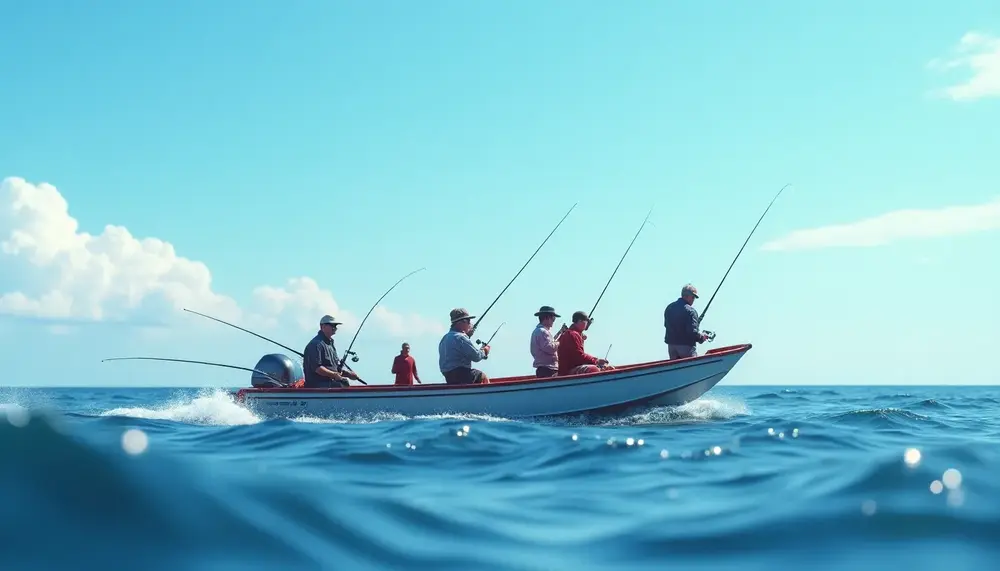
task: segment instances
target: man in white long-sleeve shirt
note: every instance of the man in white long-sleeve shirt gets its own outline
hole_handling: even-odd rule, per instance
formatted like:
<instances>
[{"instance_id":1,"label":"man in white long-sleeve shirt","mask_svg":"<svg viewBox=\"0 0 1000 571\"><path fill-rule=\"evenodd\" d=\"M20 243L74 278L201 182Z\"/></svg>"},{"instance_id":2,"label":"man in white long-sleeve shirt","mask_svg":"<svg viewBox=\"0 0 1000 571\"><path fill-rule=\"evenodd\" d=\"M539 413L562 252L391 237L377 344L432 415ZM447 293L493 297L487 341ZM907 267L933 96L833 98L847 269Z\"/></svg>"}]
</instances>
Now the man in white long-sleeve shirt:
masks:
<instances>
[{"instance_id":1,"label":"man in white long-sleeve shirt","mask_svg":"<svg viewBox=\"0 0 1000 571\"><path fill-rule=\"evenodd\" d=\"M533 366L536 370L536 377L540 378L553 377L558 373L558 337L562 331L553 336L551 329L556 319L560 317L551 306L543 306L534 315L538 317L539 323L533 331L530 342L530 351L533 358Z\"/></svg>"}]
</instances>

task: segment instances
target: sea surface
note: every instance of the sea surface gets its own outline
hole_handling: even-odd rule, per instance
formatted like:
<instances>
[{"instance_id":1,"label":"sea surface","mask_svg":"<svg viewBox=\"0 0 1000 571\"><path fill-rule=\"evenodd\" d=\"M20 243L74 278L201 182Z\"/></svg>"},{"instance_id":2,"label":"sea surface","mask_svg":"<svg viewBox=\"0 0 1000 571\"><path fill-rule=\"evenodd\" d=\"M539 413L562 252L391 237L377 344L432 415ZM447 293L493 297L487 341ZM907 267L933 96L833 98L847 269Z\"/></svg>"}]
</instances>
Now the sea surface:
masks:
<instances>
[{"instance_id":1,"label":"sea surface","mask_svg":"<svg viewBox=\"0 0 1000 571\"><path fill-rule=\"evenodd\" d=\"M421 569L426 570L567 570L696 569L743 570L903 569L984 570L1000 568L1000 387L735 387L719 386L694 403L583 425L571 421L542 423L469 416L261 420L229 399L228 391L205 389L0 389L0 570L200 571Z\"/></svg>"}]
</instances>

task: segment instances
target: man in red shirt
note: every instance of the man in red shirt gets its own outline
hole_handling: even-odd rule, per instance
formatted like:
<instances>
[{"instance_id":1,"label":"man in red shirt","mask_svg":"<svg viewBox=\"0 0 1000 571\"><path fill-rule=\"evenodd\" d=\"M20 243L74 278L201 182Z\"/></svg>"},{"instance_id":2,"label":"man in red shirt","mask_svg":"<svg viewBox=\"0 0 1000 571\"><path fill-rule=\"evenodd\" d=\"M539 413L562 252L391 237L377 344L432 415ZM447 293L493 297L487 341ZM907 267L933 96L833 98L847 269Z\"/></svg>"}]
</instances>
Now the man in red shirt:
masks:
<instances>
[{"instance_id":1,"label":"man in red shirt","mask_svg":"<svg viewBox=\"0 0 1000 571\"><path fill-rule=\"evenodd\" d=\"M596 372L603 369L612 368L605 359L600 359L585 352L582 333L586 328L590 320L586 312L578 311L572 315L572 325L559 337L558 356L559 376L573 375Z\"/></svg>"},{"instance_id":2,"label":"man in red shirt","mask_svg":"<svg viewBox=\"0 0 1000 571\"><path fill-rule=\"evenodd\" d=\"M395 357L392 367L391 373L395 374L395 385L412 385L415 378L417 383L421 383L417 371L414 358L410 355L410 347L408 343L403 343L400 354Z\"/></svg>"}]
</instances>

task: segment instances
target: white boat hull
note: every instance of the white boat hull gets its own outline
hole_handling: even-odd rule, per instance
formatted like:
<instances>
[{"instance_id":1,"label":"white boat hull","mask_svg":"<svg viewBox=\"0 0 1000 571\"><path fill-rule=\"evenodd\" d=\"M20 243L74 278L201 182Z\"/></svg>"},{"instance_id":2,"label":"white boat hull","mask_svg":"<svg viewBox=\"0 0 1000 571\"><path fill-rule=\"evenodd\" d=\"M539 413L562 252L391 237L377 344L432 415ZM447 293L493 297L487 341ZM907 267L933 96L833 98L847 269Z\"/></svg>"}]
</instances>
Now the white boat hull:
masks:
<instances>
[{"instance_id":1,"label":"white boat hull","mask_svg":"<svg viewBox=\"0 0 1000 571\"><path fill-rule=\"evenodd\" d=\"M427 384L400 387L391 385L317 389L297 388L251 388L238 390L236 398L254 412L266 417L337 417L393 413L409 416L448 414L475 414L509 418L522 418L590 414L610 414L656 406L678 406L697 399L721 381L752 346L745 344L716 349L698 357L638 364L590 374L538 379L532 376L496 379L485 385L465 385Z\"/></svg>"}]
</instances>

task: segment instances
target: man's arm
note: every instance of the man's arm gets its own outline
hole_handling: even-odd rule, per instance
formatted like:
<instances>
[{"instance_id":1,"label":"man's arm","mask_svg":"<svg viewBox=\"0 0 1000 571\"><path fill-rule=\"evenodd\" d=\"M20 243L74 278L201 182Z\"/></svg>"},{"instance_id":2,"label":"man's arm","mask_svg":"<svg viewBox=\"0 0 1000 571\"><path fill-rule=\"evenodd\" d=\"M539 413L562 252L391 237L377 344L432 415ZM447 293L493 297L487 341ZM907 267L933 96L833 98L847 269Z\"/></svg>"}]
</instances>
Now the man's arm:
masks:
<instances>
[{"instance_id":1,"label":"man's arm","mask_svg":"<svg viewBox=\"0 0 1000 571\"><path fill-rule=\"evenodd\" d=\"M536 351L543 355L552 356L556 355L558 346L553 340L552 336L544 330L540 329L536 329L533 333L531 339L531 343L532 355L534 356Z\"/></svg>"},{"instance_id":2,"label":"man's arm","mask_svg":"<svg viewBox=\"0 0 1000 571\"><path fill-rule=\"evenodd\" d=\"M390 373L396 375L394 374L398 374L397 371L397 367L399 363L400 357L396 356L393 361L392 367Z\"/></svg>"},{"instance_id":3,"label":"man's arm","mask_svg":"<svg viewBox=\"0 0 1000 571\"><path fill-rule=\"evenodd\" d=\"M687 308L690 317L689 326L689 333L696 341L701 342L705 338L699 330L700 318L697 310L689 306Z\"/></svg>"},{"instance_id":4,"label":"man's arm","mask_svg":"<svg viewBox=\"0 0 1000 571\"><path fill-rule=\"evenodd\" d=\"M334 369L321 365L324 353L322 348L319 343L314 343L309 346L305 352L304 361L308 363L307 367L311 367L314 372L321 376L337 380L342 380L343 376Z\"/></svg>"},{"instance_id":5,"label":"man's arm","mask_svg":"<svg viewBox=\"0 0 1000 571\"><path fill-rule=\"evenodd\" d=\"M554 357L557 353L558 347L558 343L550 333L546 331L539 331L538 333L540 337L538 345L542 352Z\"/></svg>"},{"instance_id":6,"label":"man's arm","mask_svg":"<svg viewBox=\"0 0 1000 571\"><path fill-rule=\"evenodd\" d=\"M596 365L600 365L606 362L606 361L583 351L581 346L581 350L583 358L587 363Z\"/></svg>"},{"instance_id":7,"label":"man's arm","mask_svg":"<svg viewBox=\"0 0 1000 571\"><path fill-rule=\"evenodd\" d=\"M343 380L344 377L345 376L330 368L321 365L317 367L316 372L321 375L336 380Z\"/></svg>"},{"instance_id":8,"label":"man's arm","mask_svg":"<svg viewBox=\"0 0 1000 571\"><path fill-rule=\"evenodd\" d=\"M419 376L417 370L417 366L415 360L415 359L411 362L413 363L413 367L412 367L414 377L417 382L422 384L422 383L419 378Z\"/></svg>"},{"instance_id":9,"label":"man's arm","mask_svg":"<svg viewBox=\"0 0 1000 571\"><path fill-rule=\"evenodd\" d=\"M560 340L560 344L567 343L570 345L570 353L576 354L583 363L598 365L599 359L585 352L583 342L582 335L578 333L574 335L564 335Z\"/></svg>"},{"instance_id":10,"label":"man's arm","mask_svg":"<svg viewBox=\"0 0 1000 571\"><path fill-rule=\"evenodd\" d=\"M326 368L329 370L338 376L330 377L337 380L353 379L356 380L360 377L354 372L350 368L346 363L342 361L335 348L333 349L333 365ZM347 355L345 355L343 361L346 361Z\"/></svg>"},{"instance_id":11,"label":"man's arm","mask_svg":"<svg viewBox=\"0 0 1000 571\"><path fill-rule=\"evenodd\" d=\"M477 347L469 337L465 336L458 336L462 354L474 362L478 362L484 359L485 354L481 349Z\"/></svg>"}]
</instances>

